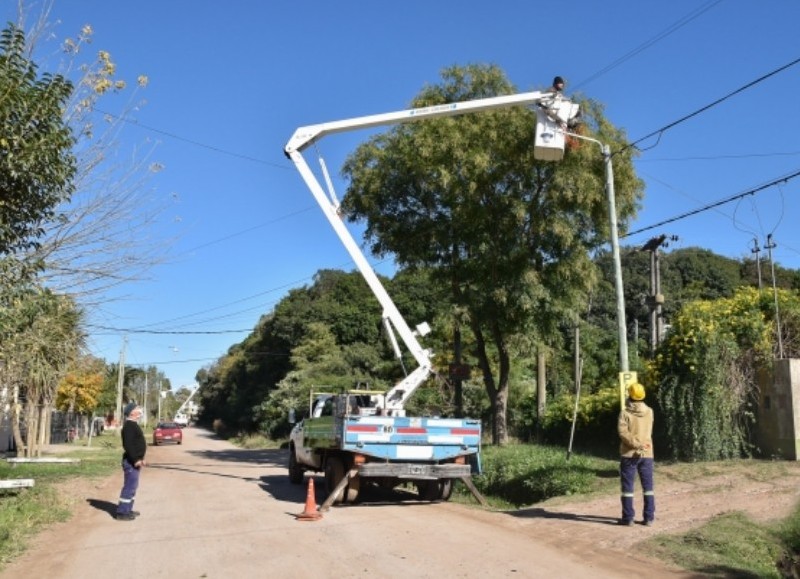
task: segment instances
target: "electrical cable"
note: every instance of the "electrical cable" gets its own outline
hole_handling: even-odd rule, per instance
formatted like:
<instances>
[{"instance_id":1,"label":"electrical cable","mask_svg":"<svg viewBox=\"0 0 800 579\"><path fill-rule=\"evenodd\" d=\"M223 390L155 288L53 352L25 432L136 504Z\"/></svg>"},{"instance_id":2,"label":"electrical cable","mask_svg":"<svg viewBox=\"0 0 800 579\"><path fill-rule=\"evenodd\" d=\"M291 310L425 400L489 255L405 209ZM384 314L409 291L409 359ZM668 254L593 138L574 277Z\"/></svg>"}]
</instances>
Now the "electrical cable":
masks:
<instances>
[{"instance_id":1,"label":"electrical cable","mask_svg":"<svg viewBox=\"0 0 800 579\"><path fill-rule=\"evenodd\" d=\"M620 234L620 238L628 237L675 222L680 220L709 210L731 202L747 196L753 195L763 190L779 184L783 183L800 176L800 170L795 172L773 180L767 183L746 191L712 203L699 208L639 229L624 234Z\"/></svg>"},{"instance_id":2,"label":"electrical cable","mask_svg":"<svg viewBox=\"0 0 800 579\"><path fill-rule=\"evenodd\" d=\"M658 141L653 145L644 149L640 149L637 145L643 141L657 135L659 140L666 131L706 111L740 93L799 63L800 63L800 58L798 58L744 85L722 97L650 133L641 138L626 145L613 154L618 154L632 147L641 150L647 150L651 149L657 145Z\"/></svg>"}]
</instances>

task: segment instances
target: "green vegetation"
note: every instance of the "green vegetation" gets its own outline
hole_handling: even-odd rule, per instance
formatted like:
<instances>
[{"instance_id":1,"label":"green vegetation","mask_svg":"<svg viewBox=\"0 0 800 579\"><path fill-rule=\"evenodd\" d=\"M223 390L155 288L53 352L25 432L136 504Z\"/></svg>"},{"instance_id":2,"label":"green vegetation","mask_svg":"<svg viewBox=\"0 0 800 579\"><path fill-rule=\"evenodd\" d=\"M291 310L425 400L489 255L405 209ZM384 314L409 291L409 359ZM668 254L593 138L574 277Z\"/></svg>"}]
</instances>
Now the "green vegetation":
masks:
<instances>
[{"instance_id":1,"label":"green vegetation","mask_svg":"<svg viewBox=\"0 0 800 579\"><path fill-rule=\"evenodd\" d=\"M474 479L477 488L495 506L509 508L525 506L555 497L591 494L598 491L615 493L618 482L617 462L609 460L574 454L568 460L564 448L534 445L510 445L505 447L490 446L484 448L482 455L484 474ZM459 484L457 488L460 495L466 496L470 492Z\"/></svg>"},{"instance_id":2,"label":"green vegetation","mask_svg":"<svg viewBox=\"0 0 800 579\"><path fill-rule=\"evenodd\" d=\"M649 541L644 548L646 552L687 569L712 577L740 577L781 578L777 565L784 556L788 546L784 537L776 528L758 525L740 512L729 512L716 517L700 528L678 536L668 535L658 536ZM795 529L800 525L800 516L796 513L783 524Z\"/></svg>"},{"instance_id":3,"label":"green vegetation","mask_svg":"<svg viewBox=\"0 0 800 579\"><path fill-rule=\"evenodd\" d=\"M68 491L71 486L80 484L81 480L107 477L119 468L121 442L118 435L112 432L93 438L91 448L85 448L86 441L74 443L75 451L58 455L62 457L80 459L80 464L31 464L21 463L13 466L4 461L0 461L0 480L33 478L36 484L31 488L0 490L0 569L22 552L31 538L52 523L64 521L70 519L75 497Z\"/></svg>"}]
</instances>

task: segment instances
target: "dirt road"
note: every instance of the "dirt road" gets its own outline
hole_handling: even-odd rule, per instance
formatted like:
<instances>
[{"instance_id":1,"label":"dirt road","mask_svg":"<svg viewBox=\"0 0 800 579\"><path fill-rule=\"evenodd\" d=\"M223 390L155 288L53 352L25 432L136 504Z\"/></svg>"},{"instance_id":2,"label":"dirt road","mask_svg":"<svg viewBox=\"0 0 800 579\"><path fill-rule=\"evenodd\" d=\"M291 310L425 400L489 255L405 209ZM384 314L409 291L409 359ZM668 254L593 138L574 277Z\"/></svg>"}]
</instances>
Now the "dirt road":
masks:
<instances>
[{"instance_id":1,"label":"dirt road","mask_svg":"<svg viewBox=\"0 0 800 579\"><path fill-rule=\"evenodd\" d=\"M327 577L366 576L386 578L567 577L619 578L646 573L649 579L690 576L638 555L635 543L659 531L682 528L697 521L697 510L680 498L680 483L660 494L659 525L651 528L615 526L619 498L610 497L591 502L519 510L512 513L490 512L462 505L388 501L376 496L358 505L332 508L317 522L299 522L295 516L303 511L308 486L290 485L285 468L286 451L243 451L201 429L187 428L183 445L150 447L135 507L142 515L134 522L115 521L113 514L121 483L121 474L99 482L81 483L74 489L81 498L71 521L50 528L37 538L32 548L0 573L1 579L21 577L75 578L109 576L120 579L145 577L194 578ZM800 470L794 469L784 488L766 486L747 499L793 504L797 498ZM325 499L322 478L316 478L317 504ZM700 491L698 501L717 504L718 498Z\"/></svg>"}]
</instances>

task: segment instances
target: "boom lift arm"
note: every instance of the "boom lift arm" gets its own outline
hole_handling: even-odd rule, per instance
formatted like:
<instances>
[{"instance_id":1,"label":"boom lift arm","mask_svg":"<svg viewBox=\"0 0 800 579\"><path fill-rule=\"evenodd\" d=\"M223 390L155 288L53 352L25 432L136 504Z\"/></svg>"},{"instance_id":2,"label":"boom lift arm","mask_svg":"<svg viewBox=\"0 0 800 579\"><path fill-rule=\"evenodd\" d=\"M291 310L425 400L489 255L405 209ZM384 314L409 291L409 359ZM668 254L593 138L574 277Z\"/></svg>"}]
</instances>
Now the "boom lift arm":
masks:
<instances>
[{"instance_id":1,"label":"boom lift arm","mask_svg":"<svg viewBox=\"0 0 800 579\"><path fill-rule=\"evenodd\" d=\"M328 197L302 155L303 150L326 135L374 127L516 106L536 106L537 120L534 157L546 160L559 160L563 157L564 143L563 127L578 115L578 106L556 91L536 91L446 104L360 117L297 128L283 151L291 159L383 309L384 321L388 330L395 329L419 366L386 393L385 409L389 414L404 415L404 404L414 392L431 374L433 354L419 343L416 335L425 335L429 330L427 323L420 324L413 332L402 316L340 217L338 211L339 204L335 197L324 163L321 167L330 192ZM399 353L393 333L389 331L390 338L397 354Z\"/></svg>"}]
</instances>

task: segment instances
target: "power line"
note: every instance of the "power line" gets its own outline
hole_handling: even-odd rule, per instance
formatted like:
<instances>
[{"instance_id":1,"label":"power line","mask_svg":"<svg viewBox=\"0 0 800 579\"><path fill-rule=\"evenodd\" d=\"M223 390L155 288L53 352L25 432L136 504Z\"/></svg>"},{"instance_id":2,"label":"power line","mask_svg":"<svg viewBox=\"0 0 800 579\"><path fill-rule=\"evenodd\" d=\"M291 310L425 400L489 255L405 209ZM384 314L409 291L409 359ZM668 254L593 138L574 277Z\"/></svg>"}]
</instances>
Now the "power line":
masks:
<instances>
[{"instance_id":1,"label":"power line","mask_svg":"<svg viewBox=\"0 0 800 579\"><path fill-rule=\"evenodd\" d=\"M232 330L204 331L190 331L168 330L152 330L129 328L120 328L91 324L87 324L87 328L94 328L108 331L116 333L143 334L176 335L195 335L218 334L225 334L251 332L253 328Z\"/></svg>"},{"instance_id":2,"label":"power line","mask_svg":"<svg viewBox=\"0 0 800 579\"><path fill-rule=\"evenodd\" d=\"M264 165L270 166L283 169L291 169L292 167L287 164L272 163L264 160L238 153L233 152L214 146L190 139L147 125L126 117L107 112L98 108L94 108L97 112L138 127L156 133L187 143L219 153Z\"/></svg>"},{"instance_id":3,"label":"power line","mask_svg":"<svg viewBox=\"0 0 800 579\"><path fill-rule=\"evenodd\" d=\"M749 190L709 204L695 210L684 213L674 217L643 228L620 235L620 237L627 237L660 227L667 224L689 217L740 199L744 197L752 195L763 190L783 183L800 176L800 170L791 174L781 177L762 185Z\"/></svg>"},{"instance_id":4,"label":"power line","mask_svg":"<svg viewBox=\"0 0 800 579\"><path fill-rule=\"evenodd\" d=\"M575 89L587 84L622 64L645 50L659 41L665 38L695 19L721 2L723 0L713 0L701 6L675 22L654 37L639 45L597 72L574 86Z\"/></svg>"},{"instance_id":5,"label":"power line","mask_svg":"<svg viewBox=\"0 0 800 579\"><path fill-rule=\"evenodd\" d=\"M668 124L623 147L618 153L623 151L631 147L636 147L639 143L652 137L658 135L660 140L661 135L668 130L708 110L732 97L797 64L800 63L800 57L742 86L728 94L704 106L699 109Z\"/></svg>"}]
</instances>

